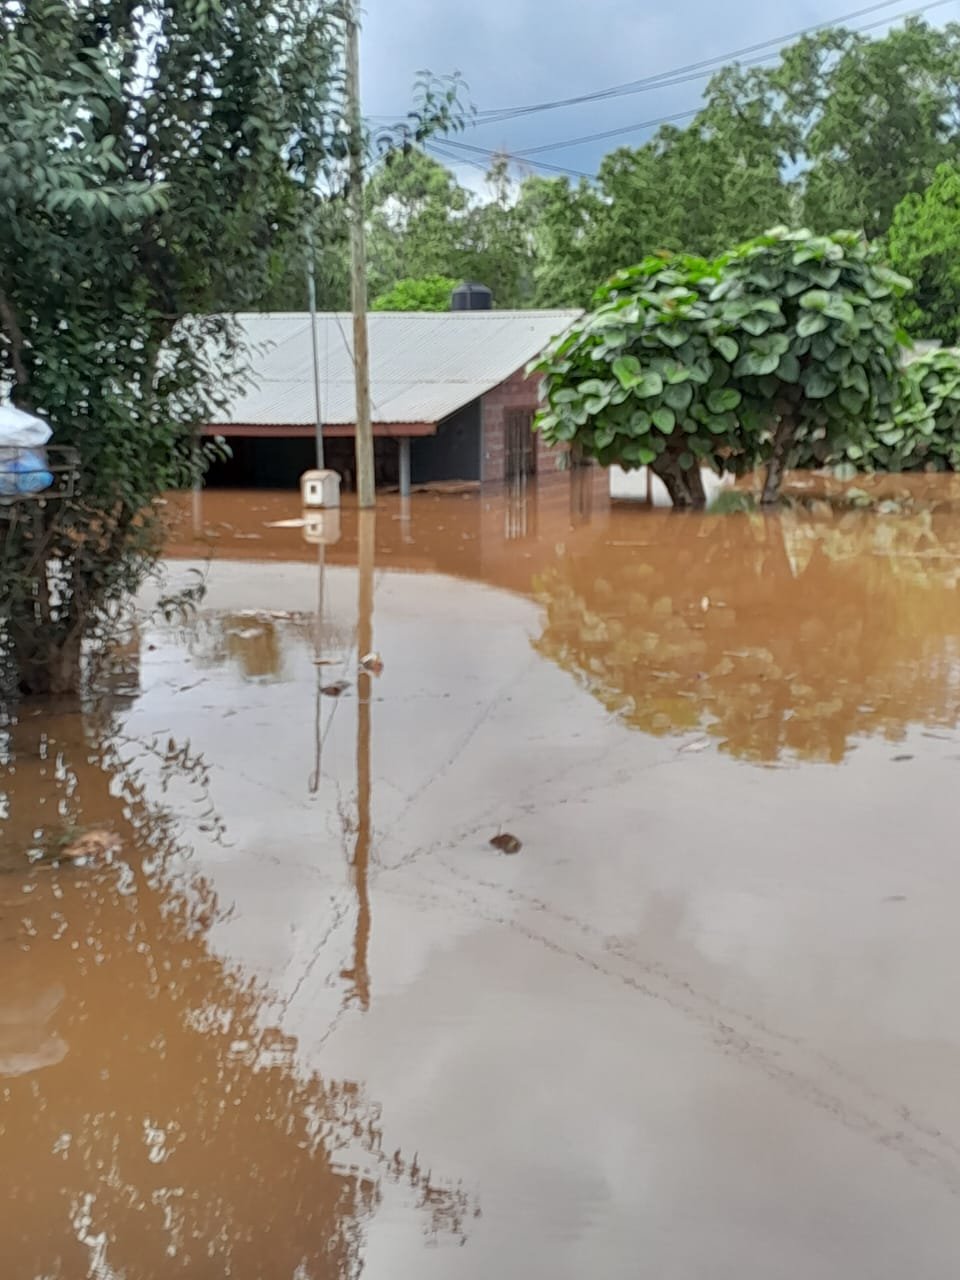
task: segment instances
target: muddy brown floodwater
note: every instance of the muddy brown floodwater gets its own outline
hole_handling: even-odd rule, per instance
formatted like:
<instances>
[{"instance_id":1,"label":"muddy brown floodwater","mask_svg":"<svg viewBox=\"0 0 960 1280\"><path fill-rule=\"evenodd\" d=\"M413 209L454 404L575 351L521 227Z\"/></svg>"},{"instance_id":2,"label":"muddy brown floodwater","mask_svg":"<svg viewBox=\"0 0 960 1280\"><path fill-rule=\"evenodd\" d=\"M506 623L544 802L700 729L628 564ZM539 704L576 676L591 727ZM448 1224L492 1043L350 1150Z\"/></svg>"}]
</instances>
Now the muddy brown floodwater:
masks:
<instances>
[{"instance_id":1,"label":"muddy brown floodwater","mask_svg":"<svg viewBox=\"0 0 960 1280\"><path fill-rule=\"evenodd\" d=\"M835 511L814 497L778 516L670 514L609 506L600 476L587 472L504 493L386 496L373 520L343 509L339 541L321 550L304 538L295 495L218 493L171 498L170 583L208 582L199 613L163 616L156 591L82 703L25 706L0 722L0 1151L6 1195L0 1230L3 1280L422 1280L653 1278L657 1280L955 1280L960 1252L960 1056L957 805L960 782L960 494L950 480L896 485L878 511Z\"/></svg>"}]
</instances>

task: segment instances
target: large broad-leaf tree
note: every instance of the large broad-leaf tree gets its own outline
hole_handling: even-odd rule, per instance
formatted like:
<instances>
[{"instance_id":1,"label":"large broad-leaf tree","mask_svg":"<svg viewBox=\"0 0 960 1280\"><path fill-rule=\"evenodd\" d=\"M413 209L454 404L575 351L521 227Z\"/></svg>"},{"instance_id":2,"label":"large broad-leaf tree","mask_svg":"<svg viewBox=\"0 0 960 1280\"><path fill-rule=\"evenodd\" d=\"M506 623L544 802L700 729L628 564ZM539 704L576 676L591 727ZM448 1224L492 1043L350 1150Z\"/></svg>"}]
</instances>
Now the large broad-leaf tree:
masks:
<instances>
[{"instance_id":1,"label":"large broad-leaf tree","mask_svg":"<svg viewBox=\"0 0 960 1280\"><path fill-rule=\"evenodd\" d=\"M36 693L77 688L83 642L139 580L157 552L160 532L155 501L164 490L194 482L205 464L196 433L223 395L234 334L222 313L255 306L282 268L275 247L296 237L321 188L335 185L345 149L341 95L342 12L325 0L6 0L0 7L0 376L17 404L44 415L54 428L54 445L76 449L79 459L74 496L40 503L18 501L0 510L2 536L0 643L6 670L15 669L21 690ZM456 97L453 89L426 101L418 126Z\"/></svg>"},{"instance_id":2,"label":"large broad-leaf tree","mask_svg":"<svg viewBox=\"0 0 960 1280\"><path fill-rule=\"evenodd\" d=\"M731 363L737 348L712 319L711 293L718 283L717 265L700 258L652 257L620 273L598 292L593 310L554 343L532 368L542 375L545 409L538 417L538 426L550 444L566 444L575 452L607 466L616 463L628 469L649 466L662 481L676 507L703 506L702 462L720 470L737 447L739 392L730 385Z\"/></svg>"},{"instance_id":3,"label":"large broad-leaf tree","mask_svg":"<svg viewBox=\"0 0 960 1280\"><path fill-rule=\"evenodd\" d=\"M704 505L701 467L737 473L758 465L766 468L762 501L776 502L786 468L818 466L839 459L865 465L871 442L870 424L891 416L898 386L898 332L893 314L897 298L906 286L855 233L839 232L827 237L778 227L711 262L681 257L648 258L637 267L620 273L598 294L593 310L552 345L535 367L544 377L545 407L538 420L545 437L602 463L634 468L647 465L662 479L676 507Z\"/></svg>"},{"instance_id":4,"label":"large broad-leaf tree","mask_svg":"<svg viewBox=\"0 0 960 1280\"><path fill-rule=\"evenodd\" d=\"M870 422L890 416L898 390L899 331L895 319L896 304L910 283L885 266L878 249L850 231L815 237L809 231L775 228L725 256L720 267L721 280L711 294L711 320L727 337L731 359L730 383L740 394L741 453L766 467L763 502L777 502L785 471L791 467L816 467L843 460L863 465Z\"/></svg>"}]
</instances>

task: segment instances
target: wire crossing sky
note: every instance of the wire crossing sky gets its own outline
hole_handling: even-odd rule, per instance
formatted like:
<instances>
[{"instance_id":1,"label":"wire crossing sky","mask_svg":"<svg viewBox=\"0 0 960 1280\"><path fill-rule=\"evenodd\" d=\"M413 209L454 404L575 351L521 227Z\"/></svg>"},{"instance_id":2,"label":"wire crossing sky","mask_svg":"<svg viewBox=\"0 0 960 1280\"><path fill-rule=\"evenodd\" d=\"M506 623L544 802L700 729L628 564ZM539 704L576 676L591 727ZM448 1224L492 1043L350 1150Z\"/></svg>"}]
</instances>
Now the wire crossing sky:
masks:
<instances>
[{"instance_id":1,"label":"wire crossing sky","mask_svg":"<svg viewBox=\"0 0 960 1280\"><path fill-rule=\"evenodd\" d=\"M452 5L448 0L406 0L402 8L386 0L368 0L363 37L364 110L370 116L393 117L408 104L415 75L423 67L441 75L458 69L466 79L477 114L476 125L458 137L438 143L434 153L457 168L463 181L476 187L492 153L504 150L531 171L593 176L603 155L615 146L641 143L661 122L682 124L695 114L709 77L725 64L764 65L776 60L779 49L803 33L836 24L879 35L909 14L920 13L932 24L960 21L960 0L875 0L857 5L855 0L801 0L786 12L762 0L735 0L721 7L712 0L677 0L669 6L642 0L559 0L486 0L479 6Z\"/></svg>"}]
</instances>

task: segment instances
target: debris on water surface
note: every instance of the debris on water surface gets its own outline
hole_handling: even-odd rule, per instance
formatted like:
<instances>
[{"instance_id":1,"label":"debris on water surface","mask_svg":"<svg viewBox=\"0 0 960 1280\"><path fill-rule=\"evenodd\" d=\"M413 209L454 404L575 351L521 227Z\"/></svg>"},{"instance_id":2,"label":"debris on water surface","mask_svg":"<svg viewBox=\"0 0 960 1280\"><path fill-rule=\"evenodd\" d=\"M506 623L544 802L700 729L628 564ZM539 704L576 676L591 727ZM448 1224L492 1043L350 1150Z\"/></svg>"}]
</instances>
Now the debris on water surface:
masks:
<instances>
[{"instance_id":1,"label":"debris on water surface","mask_svg":"<svg viewBox=\"0 0 960 1280\"><path fill-rule=\"evenodd\" d=\"M93 862L108 861L120 853L122 847L120 839L116 834L108 830L92 830L77 836L64 846L56 855L59 860L71 862L80 865Z\"/></svg>"},{"instance_id":2,"label":"debris on water surface","mask_svg":"<svg viewBox=\"0 0 960 1280\"><path fill-rule=\"evenodd\" d=\"M337 698L341 696L350 686L350 682L342 679L321 687L321 694L328 697Z\"/></svg>"},{"instance_id":3,"label":"debris on water surface","mask_svg":"<svg viewBox=\"0 0 960 1280\"><path fill-rule=\"evenodd\" d=\"M384 669L384 664L379 653L375 652L371 652L360 658L359 663L360 669L369 674L379 677Z\"/></svg>"},{"instance_id":4,"label":"debris on water surface","mask_svg":"<svg viewBox=\"0 0 960 1280\"><path fill-rule=\"evenodd\" d=\"M490 845L502 853L512 855L518 853L522 847L522 842L513 834L506 832L501 832L489 840Z\"/></svg>"},{"instance_id":5,"label":"debris on water surface","mask_svg":"<svg viewBox=\"0 0 960 1280\"><path fill-rule=\"evenodd\" d=\"M912 760L915 757L911 754L900 754L892 758L892 762L904 762Z\"/></svg>"},{"instance_id":6,"label":"debris on water surface","mask_svg":"<svg viewBox=\"0 0 960 1280\"><path fill-rule=\"evenodd\" d=\"M709 738L703 737L686 744L680 748L680 752L691 753L699 752L704 750L712 744Z\"/></svg>"}]
</instances>

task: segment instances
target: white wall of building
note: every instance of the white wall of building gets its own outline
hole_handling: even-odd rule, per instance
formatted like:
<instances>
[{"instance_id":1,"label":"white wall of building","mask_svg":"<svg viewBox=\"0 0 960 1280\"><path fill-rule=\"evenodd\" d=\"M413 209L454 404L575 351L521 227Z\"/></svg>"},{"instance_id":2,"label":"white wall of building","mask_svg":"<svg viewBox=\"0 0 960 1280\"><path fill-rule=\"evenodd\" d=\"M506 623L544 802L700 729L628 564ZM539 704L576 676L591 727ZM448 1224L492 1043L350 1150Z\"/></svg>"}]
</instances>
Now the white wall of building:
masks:
<instances>
[{"instance_id":1,"label":"white wall of building","mask_svg":"<svg viewBox=\"0 0 960 1280\"><path fill-rule=\"evenodd\" d=\"M619 500L630 500L644 502L651 501L654 507L668 507L672 505L666 489L661 480L646 467L626 471L618 466L610 466L609 470L609 490L611 498ZM732 477L719 478L711 469L702 468L701 471L707 502L711 502L718 493L732 483Z\"/></svg>"}]
</instances>

